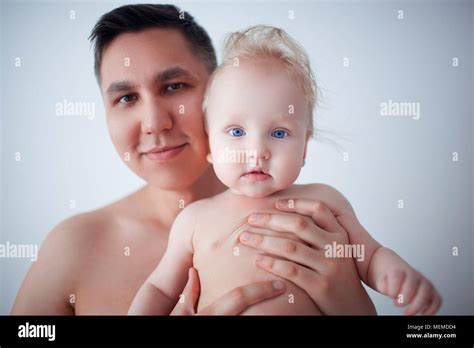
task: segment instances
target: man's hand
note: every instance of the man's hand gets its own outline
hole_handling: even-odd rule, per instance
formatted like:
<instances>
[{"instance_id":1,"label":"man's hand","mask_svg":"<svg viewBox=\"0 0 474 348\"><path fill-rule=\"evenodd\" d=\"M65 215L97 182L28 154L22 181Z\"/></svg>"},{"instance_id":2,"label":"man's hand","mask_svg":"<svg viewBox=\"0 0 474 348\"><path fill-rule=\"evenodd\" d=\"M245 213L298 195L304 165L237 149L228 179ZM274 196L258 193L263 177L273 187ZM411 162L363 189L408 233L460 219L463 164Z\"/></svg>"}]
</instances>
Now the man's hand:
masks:
<instances>
[{"instance_id":1,"label":"man's hand","mask_svg":"<svg viewBox=\"0 0 474 348\"><path fill-rule=\"evenodd\" d=\"M277 202L276 208L290 214L270 213L258 214L258 219L249 218L248 222L253 227L245 234L240 234L240 240L244 245L261 250L265 254L259 254L256 261L258 266L268 272L288 280L305 290L325 315L371 315L376 314L375 308L368 295L362 285L353 260L349 258L327 258L324 254L324 246L332 243L345 244L349 243L347 231L340 225L333 212L321 201L305 199L295 199L290 206L285 202ZM270 236L262 231L271 230L284 236L290 233L298 238Z\"/></svg>"},{"instance_id":2,"label":"man's hand","mask_svg":"<svg viewBox=\"0 0 474 348\"><path fill-rule=\"evenodd\" d=\"M267 281L254 283L233 289L217 300L212 304L196 313L196 309L200 293L200 284L198 274L195 268L190 268L188 281L182 294L179 301L170 315L238 315L251 306L255 304L282 294L285 290L285 286L284 282L278 280L274 281Z\"/></svg>"}]
</instances>

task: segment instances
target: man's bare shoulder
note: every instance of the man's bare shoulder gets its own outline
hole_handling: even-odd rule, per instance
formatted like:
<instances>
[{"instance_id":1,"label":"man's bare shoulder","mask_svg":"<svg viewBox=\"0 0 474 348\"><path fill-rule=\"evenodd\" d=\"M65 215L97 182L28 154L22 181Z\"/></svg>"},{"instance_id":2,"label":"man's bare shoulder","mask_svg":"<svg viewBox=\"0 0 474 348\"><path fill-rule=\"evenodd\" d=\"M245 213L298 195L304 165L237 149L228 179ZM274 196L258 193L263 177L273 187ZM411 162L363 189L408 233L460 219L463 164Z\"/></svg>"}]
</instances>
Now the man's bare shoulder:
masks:
<instances>
[{"instance_id":1,"label":"man's bare shoulder","mask_svg":"<svg viewBox=\"0 0 474 348\"><path fill-rule=\"evenodd\" d=\"M81 286L83 276L87 276L91 272L84 272L84 269L95 269L90 267L91 261L93 264L93 255L101 255L100 250L108 250L103 243L116 227L116 210L110 206L95 210L75 215L64 220L55 226L48 235L42 245L37 260L32 265L24 280L12 309L12 313L17 314L74 314L73 305L70 301L70 294L77 294Z\"/></svg>"},{"instance_id":2,"label":"man's bare shoulder","mask_svg":"<svg viewBox=\"0 0 474 348\"><path fill-rule=\"evenodd\" d=\"M54 227L49 234L43 246L43 252L54 252L61 251L62 256L66 258L74 258L79 259L81 253L87 252L90 246L94 245L104 232L110 229L114 219L109 209L102 208L93 211L81 213L65 219Z\"/></svg>"},{"instance_id":3,"label":"man's bare shoulder","mask_svg":"<svg viewBox=\"0 0 474 348\"><path fill-rule=\"evenodd\" d=\"M77 263L88 258L82 257L86 252L90 255L90 248L98 249L101 245L101 241L107 241L110 233L114 233L114 238L119 238L118 232L122 230L127 224L123 222L130 220L134 210L137 204L139 190L125 197L100 208L75 215L64 220L54 227L47 237L43 247L44 252L49 252L56 253L57 249L63 251L64 257L69 258L71 262Z\"/></svg>"},{"instance_id":4,"label":"man's bare shoulder","mask_svg":"<svg viewBox=\"0 0 474 348\"><path fill-rule=\"evenodd\" d=\"M82 264L87 258L85 254L95 242L93 231L99 229L102 214L94 212L81 214L66 219L53 228L42 245L37 260L33 263L26 276L18 293L12 309L12 314L74 314L73 304L69 302L69 295L77 293Z\"/></svg>"},{"instance_id":5,"label":"man's bare shoulder","mask_svg":"<svg viewBox=\"0 0 474 348\"><path fill-rule=\"evenodd\" d=\"M109 219L113 217L109 210L102 208L96 210L82 213L72 216L64 220L54 227L50 234L58 237L63 234L68 234L68 237L73 238L82 238L93 235L97 232L103 231L110 223Z\"/></svg>"},{"instance_id":6,"label":"man's bare shoulder","mask_svg":"<svg viewBox=\"0 0 474 348\"><path fill-rule=\"evenodd\" d=\"M137 207L137 191L125 197L100 208L75 215L64 220L54 227L49 237L54 238L58 238L65 237L73 239L77 242L81 241L86 243L95 241L106 233L112 230L117 231L119 225L123 224L123 220L129 218L134 214L132 213Z\"/></svg>"}]
</instances>

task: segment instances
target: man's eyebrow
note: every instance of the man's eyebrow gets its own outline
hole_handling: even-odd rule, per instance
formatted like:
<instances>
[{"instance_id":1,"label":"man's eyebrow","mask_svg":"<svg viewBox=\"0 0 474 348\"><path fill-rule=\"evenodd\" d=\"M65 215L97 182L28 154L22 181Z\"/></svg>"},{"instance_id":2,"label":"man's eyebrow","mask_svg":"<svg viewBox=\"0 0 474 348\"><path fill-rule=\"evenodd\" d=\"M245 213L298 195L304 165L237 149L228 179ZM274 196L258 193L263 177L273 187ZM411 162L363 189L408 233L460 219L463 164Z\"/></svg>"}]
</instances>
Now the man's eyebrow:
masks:
<instances>
[{"instance_id":1,"label":"man's eyebrow","mask_svg":"<svg viewBox=\"0 0 474 348\"><path fill-rule=\"evenodd\" d=\"M162 82L170 80L176 78L194 78L194 77L189 71L182 68L178 66L176 66L167 69L158 73L155 78L155 82Z\"/></svg>"},{"instance_id":2,"label":"man's eyebrow","mask_svg":"<svg viewBox=\"0 0 474 348\"><path fill-rule=\"evenodd\" d=\"M122 92L126 92L129 91L134 88L134 86L130 81L126 80L122 80L120 81L116 81L112 83L111 83L106 92L109 96Z\"/></svg>"},{"instance_id":3,"label":"man's eyebrow","mask_svg":"<svg viewBox=\"0 0 474 348\"><path fill-rule=\"evenodd\" d=\"M182 68L178 66L172 67L165 70L157 73L154 80L158 83L170 80L176 78L181 78L194 79L194 77L189 71ZM130 80L122 80L120 81L116 81L110 84L106 92L110 96L118 93L127 92L131 90L137 86L132 84Z\"/></svg>"}]
</instances>

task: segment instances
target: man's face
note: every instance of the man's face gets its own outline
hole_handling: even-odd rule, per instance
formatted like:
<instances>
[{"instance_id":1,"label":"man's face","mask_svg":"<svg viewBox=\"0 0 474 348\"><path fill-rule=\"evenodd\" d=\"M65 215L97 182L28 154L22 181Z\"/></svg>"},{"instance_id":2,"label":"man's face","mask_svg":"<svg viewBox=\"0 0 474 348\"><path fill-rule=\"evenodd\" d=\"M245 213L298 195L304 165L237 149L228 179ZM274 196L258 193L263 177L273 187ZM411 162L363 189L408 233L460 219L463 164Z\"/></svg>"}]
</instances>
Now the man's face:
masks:
<instances>
[{"instance_id":1,"label":"man's face","mask_svg":"<svg viewBox=\"0 0 474 348\"><path fill-rule=\"evenodd\" d=\"M202 115L202 100L209 75L202 61L193 54L184 36L177 29L159 28L123 34L114 39L104 51L101 68L101 88L106 109L108 129L113 143L119 154L131 170L149 183L162 189L173 190L187 187L195 182L208 166L206 159L208 151L207 138L204 131Z\"/></svg>"}]
</instances>

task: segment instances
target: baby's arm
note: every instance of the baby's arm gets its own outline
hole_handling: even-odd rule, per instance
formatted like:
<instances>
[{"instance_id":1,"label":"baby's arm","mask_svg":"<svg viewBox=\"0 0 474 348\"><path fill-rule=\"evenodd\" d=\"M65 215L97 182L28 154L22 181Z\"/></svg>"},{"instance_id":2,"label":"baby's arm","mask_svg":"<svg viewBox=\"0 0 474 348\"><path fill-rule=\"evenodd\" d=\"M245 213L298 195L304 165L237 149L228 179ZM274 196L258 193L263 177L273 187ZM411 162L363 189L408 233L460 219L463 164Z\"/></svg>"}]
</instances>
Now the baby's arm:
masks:
<instances>
[{"instance_id":1,"label":"baby's arm","mask_svg":"<svg viewBox=\"0 0 474 348\"><path fill-rule=\"evenodd\" d=\"M170 314L179 299L179 295L186 283L189 269L192 265L193 251L192 244L192 240L194 225L193 210L191 206L182 211L175 220L170 231L167 249L159 264L142 286L136 295L127 314L140 315L166 315Z\"/></svg>"},{"instance_id":2,"label":"baby's arm","mask_svg":"<svg viewBox=\"0 0 474 348\"><path fill-rule=\"evenodd\" d=\"M344 196L332 187L325 187L331 197L328 201L329 207L335 214L338 221L347 232L350 244L364 246L364 256L362 260L354 260L360 277L369 286L379 292L392 298L397 306L403 307L409 304L404 313L410 316L417 313L426 314L433 314L438 310L441 303L441 298L431 282L413 268L392 250L382 246L371 236L359 222L350 204Z\"/></svg>"}]
</instances>

